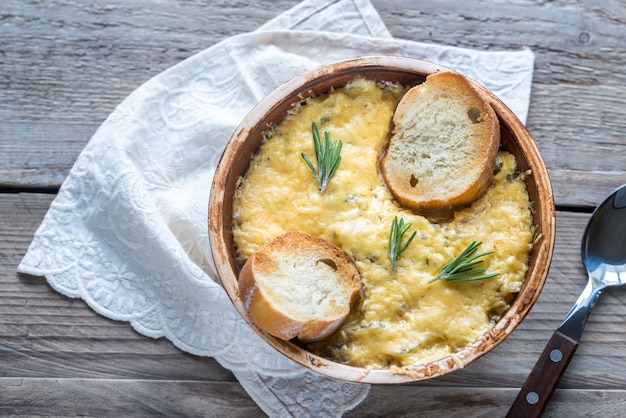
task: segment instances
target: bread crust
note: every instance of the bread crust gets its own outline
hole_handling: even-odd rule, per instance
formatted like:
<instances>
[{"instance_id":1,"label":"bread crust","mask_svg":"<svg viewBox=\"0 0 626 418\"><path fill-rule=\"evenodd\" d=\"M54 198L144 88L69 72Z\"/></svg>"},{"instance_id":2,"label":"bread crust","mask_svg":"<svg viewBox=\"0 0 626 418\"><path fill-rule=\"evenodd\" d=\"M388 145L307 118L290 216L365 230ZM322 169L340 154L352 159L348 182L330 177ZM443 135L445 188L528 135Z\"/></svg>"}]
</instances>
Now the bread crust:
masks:
<instances>
[{"instance_id":1,"label":"bread crust","mask_svg":"<svg viewBox=\"0 0 626 418\"><path fill-rule=\"evenodd\" d=\"M360 275L355 265L345 252L335 245L321 238L296 231L289 231L275 238L256 251L245 263L238 278L240 294L251 320L262 329L272 335L284 340L298 339L303 342L318 341L325 338L337 330L347 317L352 306L359 297L362 286ZM330 292L325 301L311 299L307 301L312 306L306 306L311 313L304 315L296 311L299 307L293 306L291 298L307 299L303 293L316 286L315 280L324 280L329 282L318 284L334 287L341 294L339 298L332 297L337 294ZM292 260L293 269L286 276L285 262ZM320 269L326 269L326 274L315 274ZM327 309L315 309L316 302L318 307L324 305ZM335 271L329 274L329 268ZM275 277L282 277L278 282ZM284 290L286 295L279 295Z\"/></svg>"},{"instance_id":2,"label":"bread crust","mask_svg":"<svg viewBox=\"0 0 626 418\"><path fill-rule=\"evenodd\" d=\"M429 75L425 82L410 89L399 103L393 117L394 126L387 149L380 163L381 173L390 191L399 203L417 213L426 215L446 213L475 201L484 194L492 182L496 156L500 143L500 127L498 119L486 96L474 87L470 81L459 73L447 71Z\"/></svg>"}]
</instances>

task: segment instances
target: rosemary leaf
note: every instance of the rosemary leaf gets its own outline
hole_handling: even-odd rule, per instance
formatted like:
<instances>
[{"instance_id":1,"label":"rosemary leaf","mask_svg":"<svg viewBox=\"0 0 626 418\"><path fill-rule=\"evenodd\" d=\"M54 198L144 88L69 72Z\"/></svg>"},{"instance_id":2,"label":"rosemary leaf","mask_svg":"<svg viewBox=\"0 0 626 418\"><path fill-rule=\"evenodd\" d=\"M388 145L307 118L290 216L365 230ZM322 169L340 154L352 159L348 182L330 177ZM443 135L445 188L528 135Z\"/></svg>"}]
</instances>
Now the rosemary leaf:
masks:
<instances>
[{"instance_id":1,"label":"rosemary leaf","mask_svg":"<svg viewBox=\"0 0 626 418\"><path fill-rule=\"evenodd\" d=\"M342 141L331 141L329 132L325 131L325 136L323 141L321 141L317 125L313 121L312 126L313 141L317 165L317 170L306 154L302 151L301 155L311 170L313 174L318 181L320 191L324 192L328 183L335 173L340 163L341 159L340 155L343 143Z\"/></svg>"},{"instance_id":2,"label":"rosemary leaf","mask_svg":"<svg viewBox=\"0 0 626 418\"><path fill-rule=\"evenodd\" d=\"M416 235L416 231L415 230L406 241L402 242L403 237L410 228L412 224L410 223L405 223L404 219L396 216L393 220L390 230L388 244L388 253L392 262L393 270L396 270L397 266L397 260L401 254L405 251Z\"/></svg>"},{"instance_id":3,"label":"rosemary leaf","mask_svg":"<svg viewBox=\"0 0 626 418\"><path fill-rule=\"evenodd\" d=\"M447 282L454 283L482 280L494 277L499 275L499 273L487 273L485 268L478 269L472 268L484 261L481 258L487 255L493 254L493 251L480 253L474 256L474 254L482 243L473 241L461 254L445 265L440 270L437 276L430 281L442 280Z\"/></svg>"}]
</instances>

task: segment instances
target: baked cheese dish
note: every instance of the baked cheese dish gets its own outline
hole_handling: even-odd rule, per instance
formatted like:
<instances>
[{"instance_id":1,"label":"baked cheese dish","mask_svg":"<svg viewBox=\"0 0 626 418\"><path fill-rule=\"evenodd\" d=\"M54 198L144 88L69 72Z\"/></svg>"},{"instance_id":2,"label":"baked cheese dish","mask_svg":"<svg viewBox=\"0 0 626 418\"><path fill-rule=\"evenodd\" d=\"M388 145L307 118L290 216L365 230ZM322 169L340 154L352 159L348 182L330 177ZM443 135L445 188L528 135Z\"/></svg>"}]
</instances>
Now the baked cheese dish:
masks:
<instances>
[{"instance_id":1,"label":"baked cheese dish","mask_svg":"<svg viewBox=\"0 0 626 418\"><path fill-rule=\"evenodd\" d=\"M364 285L363 298L340 329L327 339L306 347L317 354L359 367L380 368L411 366L437 360L457 352L489 330L509 306L510 301L520 289L526 273L534 232L531 207L524 182L525 173L519 173L513 154L499 150L493 184L483 196L469 207L456 211L453 218L442 222L434 222L401 206L393 199L379 173L379 160L387 145L394 111L407 88L394 83L378 83L357 77L346 86L307 100L296 106L280 124L269 131L236 190L233 205L233 234L239 262L243 263L262 245L286 231L300 231L326 239L343 249L356 263ZM333 140L343 141L339 168L323 193L319 191L317 182L301 155L315 156L310 128L314 121L322 132L329 132ZM488 272L499 272L498 276L484 280L461 283L432 281L442 266L457 256L473 241L482 241L481 251L494 251L482 262ZM397 215L412 224L409 232L417 231L415 238L399 259L397 269L393 269L387 251L390 226Z\"/></svg>"}]
</instances>

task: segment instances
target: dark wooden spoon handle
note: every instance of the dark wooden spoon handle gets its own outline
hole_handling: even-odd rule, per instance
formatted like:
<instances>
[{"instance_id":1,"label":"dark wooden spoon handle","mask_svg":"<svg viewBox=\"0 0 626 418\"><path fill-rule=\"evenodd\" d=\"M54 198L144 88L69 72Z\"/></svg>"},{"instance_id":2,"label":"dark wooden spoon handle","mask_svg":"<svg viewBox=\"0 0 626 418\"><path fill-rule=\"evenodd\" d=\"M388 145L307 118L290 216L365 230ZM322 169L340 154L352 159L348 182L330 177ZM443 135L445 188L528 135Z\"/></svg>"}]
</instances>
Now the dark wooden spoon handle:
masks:
<instances>
[{"instance_id":1,"label":"dark wooden spoon handle","mask_svg":"<svg viewBox=\"0 0 626 418\"><path fill-rule=\"evenodd\" d=\"M507 414L507 418L520 417L528 418L533 417L540 417L548 403L578 346L578 342L556 330L541 355Z\"/></svg>"}]
</instances>

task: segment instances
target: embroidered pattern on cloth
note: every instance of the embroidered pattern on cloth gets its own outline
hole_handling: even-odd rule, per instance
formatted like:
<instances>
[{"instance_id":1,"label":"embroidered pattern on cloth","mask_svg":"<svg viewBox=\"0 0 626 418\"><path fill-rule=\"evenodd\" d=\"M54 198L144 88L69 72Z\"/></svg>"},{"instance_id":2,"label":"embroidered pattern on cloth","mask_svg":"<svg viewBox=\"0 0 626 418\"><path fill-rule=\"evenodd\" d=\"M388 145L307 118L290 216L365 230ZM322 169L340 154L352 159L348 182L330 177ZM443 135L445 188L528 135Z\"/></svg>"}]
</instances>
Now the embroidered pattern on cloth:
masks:
<instances>
[{"instance_id":1,"label":"embroidered pattern on cloth","mask_svg":"<svg viewBox=\"0 0 626 418\"><path fill-rule=\"evenodd\" d=\"M220 364L231 370L256 403L271 416L338 416L359 404L367 395L370 386L337 381L308 371L275 352L244 323L221 287L211 259L208 237L207 206L213 173L226 142L244 115L263 97L290 77L319 65L354 56L380 54L409 56L433 61L462 72L496 92L525 121L532 77L533 55L527 50L508 52L479 52L392 39L376 11L366 0L306 1L250 33L232 37L199 53L153 78L129 95L104 122L83 150L51 205L17 271L45 277L55 290L70 297L81 298L100 315L130 323L139 333L154 338L165 337L182 350L198 355L215 357ZM323 63L311 57L324 57Z\"/></svg>"}]
</instances>

